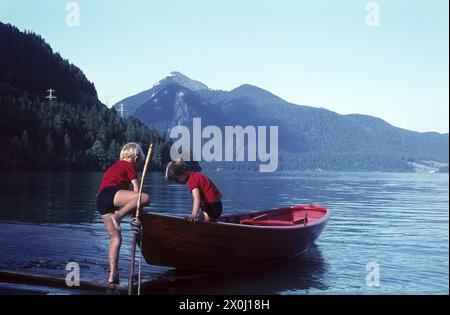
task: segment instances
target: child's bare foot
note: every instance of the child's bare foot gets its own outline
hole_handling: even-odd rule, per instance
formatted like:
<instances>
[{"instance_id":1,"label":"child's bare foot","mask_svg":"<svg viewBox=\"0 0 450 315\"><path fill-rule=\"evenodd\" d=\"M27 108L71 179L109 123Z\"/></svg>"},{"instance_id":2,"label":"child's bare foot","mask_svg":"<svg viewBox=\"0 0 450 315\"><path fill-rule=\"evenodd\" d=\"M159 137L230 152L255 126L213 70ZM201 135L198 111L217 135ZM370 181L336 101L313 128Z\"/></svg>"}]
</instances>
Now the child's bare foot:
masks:
<instances>
[{"instance_id":1,"label":"child's bare foot","mask_svg":"<svg viewBox=\"0 0 450 315\"><path fill-rule=\"evenodd\" d=\"M115 273L110 273L108 281L109 284L113 284L117 285L120 284L120 281L118 272L113 272Z\"/></svg>"},{"instance_id":2,"label":"child's bare foot","mask_svg":"<svg viewBox=\"0 0 450 315\"><path fill-rule=\"evenodd\" d=\"M116 216L116 213L112 213L114 214L111 214L111 219L115 228L116 228L119 232L121 228L120 227L120 218L119 220Z\"/></svg>"}]
</instances>

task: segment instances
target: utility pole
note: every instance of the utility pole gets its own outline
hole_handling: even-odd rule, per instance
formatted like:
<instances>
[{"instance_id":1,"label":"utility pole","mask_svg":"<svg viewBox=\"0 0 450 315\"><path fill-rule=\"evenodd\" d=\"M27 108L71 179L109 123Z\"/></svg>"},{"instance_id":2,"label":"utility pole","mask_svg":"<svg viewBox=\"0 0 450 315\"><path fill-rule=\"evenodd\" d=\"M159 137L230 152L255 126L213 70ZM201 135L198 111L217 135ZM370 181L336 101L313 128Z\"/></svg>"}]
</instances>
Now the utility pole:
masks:
<instances>
[{"instance_id":1,"label":"utility pole","mask_svg":"<svg viewBox=\"0 0 450 315\"><path fill-rule=\"evenodd\" d=\"M121 118L124 118L124 112L128 111L125 109L124 110L124 106L123 103L119 105L119 110L117 111L121 114Z\"/></svg>"},{"instance_id":2,"label":"utility pole","mask_svg":"<svg viewBox=\"0 0 450 315\"><path fill-rule=\"evenodd\" d=\"M57 97L53 95L53 91L54 92L56 91L52 89L49 89L45 91L49 93L50 94L45 97L45 98L49 100L50 101L55 100L53 99L57 99Z\"/></svg>"}]
</instances>

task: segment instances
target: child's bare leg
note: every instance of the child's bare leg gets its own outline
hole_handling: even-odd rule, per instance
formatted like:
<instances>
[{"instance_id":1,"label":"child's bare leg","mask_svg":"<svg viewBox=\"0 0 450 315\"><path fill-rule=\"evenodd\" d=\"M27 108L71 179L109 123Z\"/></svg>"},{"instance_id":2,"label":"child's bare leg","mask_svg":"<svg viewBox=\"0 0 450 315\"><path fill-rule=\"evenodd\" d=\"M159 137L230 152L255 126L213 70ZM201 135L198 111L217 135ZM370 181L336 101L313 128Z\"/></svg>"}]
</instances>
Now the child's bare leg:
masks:
<instances>
[{"instance_id":1,"label":"child's bare leg","mask_svg":"<svg viewBox=\"0 0 450 315\"><path fill-rule=\"evenodd\" d=\"M213 218L212 218L205 212L203 212L204 217L204 221L207 222L217 222L217 219Z\"/></svg>"},{"instance_id":2,"label":"child's bare leg","mask_svg":"<svg viewBox=\"0 0 450 315\"><path fill-rule=\"evenodd\" d=\"M106 229L110 237L110 245L108 253L110 269L110 273L108 281L111 283L117 282L118 272L118 261L121 244L122 239L120 231L116 229L111 218L112 214L110 213L102 216L103 221Z\"/></svg>"},{"instance_id":3,"label":"child's bare leg","mask_svg":"<svg viewBox=\"0 0 450 315\"><path fill-rule=\"evenodd\" d=\"M114 198L114 206L122 208L116 212L115 212L114 216L116 221L120 221L125 215L137 208L138 193L136 192L124 190L119 190L116 194ZM147 193L142 193L141 200L141 205L147 205L149 202L149 197Z\"/></svg>"}]
</instances>

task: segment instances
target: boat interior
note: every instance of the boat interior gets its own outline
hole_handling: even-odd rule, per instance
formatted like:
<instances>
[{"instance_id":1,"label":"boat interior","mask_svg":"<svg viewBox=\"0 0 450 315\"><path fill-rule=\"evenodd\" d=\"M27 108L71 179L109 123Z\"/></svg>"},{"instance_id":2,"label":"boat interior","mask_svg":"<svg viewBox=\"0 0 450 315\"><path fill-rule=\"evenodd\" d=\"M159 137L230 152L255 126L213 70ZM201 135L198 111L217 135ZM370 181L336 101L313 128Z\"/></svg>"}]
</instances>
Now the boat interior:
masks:
<instances>
[{"instance_id":1,"label":"boat interior","mask_svg":"<svg viewBox=\"0 0 450 315\"><path fill-rule=\"evenodd\" d=\"M319 220L327 214L327 210L324 208L312 205L306 206L295 206L284 208L263 211L257 212L240 214L225 216L218 220L221 222L257 226L294 226L307 225Z\"/></svg>"}]
</instances>

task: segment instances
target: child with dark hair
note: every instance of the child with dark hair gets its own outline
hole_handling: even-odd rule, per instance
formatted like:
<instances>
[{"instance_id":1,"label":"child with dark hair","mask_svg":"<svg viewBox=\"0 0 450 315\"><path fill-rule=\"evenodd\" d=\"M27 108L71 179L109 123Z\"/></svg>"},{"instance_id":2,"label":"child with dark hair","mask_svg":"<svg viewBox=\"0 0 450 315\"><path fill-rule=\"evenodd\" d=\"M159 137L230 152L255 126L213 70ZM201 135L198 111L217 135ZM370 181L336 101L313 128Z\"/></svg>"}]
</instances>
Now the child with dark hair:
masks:
<instances>
[{"instance_id":1,"label":"child with dark hair","mask_svg":"<svg viewBox=\"0 0 450 315\"><path fill-rule=\"evenodd\" d=\"M183 160L169 162L166 169L166 178L179 184L186 184L188 188L191 191L193 198L192 214L187 218L191 222L196 221L200 208L203 212L205 221L214 221L218 219L222 213L222 195L221 193L214 184L207 176L200 172L189 170L189 169Z\"/></svg>"}]
</instances>

